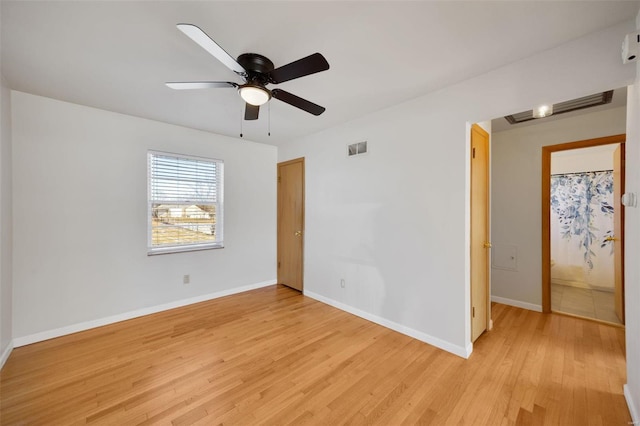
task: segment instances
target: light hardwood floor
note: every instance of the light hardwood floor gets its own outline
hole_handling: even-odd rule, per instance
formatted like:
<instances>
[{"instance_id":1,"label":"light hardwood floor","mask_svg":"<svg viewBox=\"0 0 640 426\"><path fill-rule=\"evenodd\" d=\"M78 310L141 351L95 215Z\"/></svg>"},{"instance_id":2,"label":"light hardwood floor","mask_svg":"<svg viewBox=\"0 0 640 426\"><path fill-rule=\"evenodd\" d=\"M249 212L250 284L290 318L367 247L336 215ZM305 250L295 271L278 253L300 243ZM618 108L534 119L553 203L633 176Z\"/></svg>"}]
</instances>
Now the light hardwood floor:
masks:
<instances>
[{"instance_id":1,"label":"light hardwood floor","mask_svg":"<svg viewBox=\"0 0 640 426\"><path fill-rule=\"evenodd\" d=\"M284 287L272 286L87 331L15 349L0 374L1 424L109 424L203 424L383 424L472 424L627 425L631 420L621 389L625 382L624 329L554 314L543 314L497 304L493 305L494 329L477 340L472 356L466 360L323 304Z\"/></svg>"}]
</instances>

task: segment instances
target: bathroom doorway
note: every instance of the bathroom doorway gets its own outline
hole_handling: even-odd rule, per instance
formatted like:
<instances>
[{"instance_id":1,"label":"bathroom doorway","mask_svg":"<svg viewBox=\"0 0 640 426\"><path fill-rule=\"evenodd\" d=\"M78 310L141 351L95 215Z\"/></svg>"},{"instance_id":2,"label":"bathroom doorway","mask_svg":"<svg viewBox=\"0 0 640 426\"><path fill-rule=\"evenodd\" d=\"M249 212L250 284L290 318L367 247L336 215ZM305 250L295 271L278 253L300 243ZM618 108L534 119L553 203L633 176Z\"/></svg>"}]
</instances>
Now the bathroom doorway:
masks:
<instances>
[{"instance_id":1,"label":"bathroom doorway","mask_svg":"<svg viewBox=\"0 0 640 426\"><path fill-rule=\"evenodd\" d=\"M543 222L543 255L545 242L548 255L543 261L543 283L548 285L546 297L549 310L615 324L624 324L622 270L623 266L622 239L623 209L619 202L623 186L621 169L624 164L624 134L612 137L583 141L543 148L543 167L546 156L548 167L543 172L543 190L547 195L543 201L543 221L547 220L547 227Z\"/></svg>"}]
</instances>

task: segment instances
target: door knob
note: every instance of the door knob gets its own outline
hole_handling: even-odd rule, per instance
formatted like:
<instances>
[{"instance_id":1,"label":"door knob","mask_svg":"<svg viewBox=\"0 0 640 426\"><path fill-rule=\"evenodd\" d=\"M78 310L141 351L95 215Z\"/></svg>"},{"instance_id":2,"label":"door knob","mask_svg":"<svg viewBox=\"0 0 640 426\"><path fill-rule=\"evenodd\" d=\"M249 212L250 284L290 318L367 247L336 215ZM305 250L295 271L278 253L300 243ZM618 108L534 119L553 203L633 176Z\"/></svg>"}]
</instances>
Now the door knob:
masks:
<instances>
[{"instance_id":1,"label":"door knob","mask_svg":"<svg viewBox=\"0 0 640 426\"><path fill-rule=\"evenodd\" d=\"M302 235L302 231L295 231L294 235L296 236L300 236Z\"/></svg>"}]
</instances>

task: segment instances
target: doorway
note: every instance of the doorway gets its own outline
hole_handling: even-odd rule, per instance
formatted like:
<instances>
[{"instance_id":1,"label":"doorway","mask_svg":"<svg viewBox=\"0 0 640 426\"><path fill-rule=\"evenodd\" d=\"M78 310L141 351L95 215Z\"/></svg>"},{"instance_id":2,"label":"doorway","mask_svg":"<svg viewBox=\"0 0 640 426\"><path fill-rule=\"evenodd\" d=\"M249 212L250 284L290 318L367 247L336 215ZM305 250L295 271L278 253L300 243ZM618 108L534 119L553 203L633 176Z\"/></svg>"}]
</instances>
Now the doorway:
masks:
<instances>
[{"instance_id":1,"label":"doorway","mask_svg":"<svg viewBox=\"0 0 640 426\"><path fill-rule=\"evenodd\" d=\"M624 149L625 135L614 136L543 147L542 151L542 245L543 311L563 313L616 324L624 324L623 302L624 298L623 267L624 262L623 245L623 207L619 201L624 189Z\"/></svg>"},{"instance_id":2,"label":"doorway","mask_svg":"<svg viewBox=\"0 0 640 426\"><path fill-rule=\"evenodd\" d=\"M305 167L304 158L299 158L278 164L277 177L278 182L277 199L277 271L278 283L285 285L299 291L303 291L303 269L304 225L304 175Z\"/></svg>"}]
</instances>

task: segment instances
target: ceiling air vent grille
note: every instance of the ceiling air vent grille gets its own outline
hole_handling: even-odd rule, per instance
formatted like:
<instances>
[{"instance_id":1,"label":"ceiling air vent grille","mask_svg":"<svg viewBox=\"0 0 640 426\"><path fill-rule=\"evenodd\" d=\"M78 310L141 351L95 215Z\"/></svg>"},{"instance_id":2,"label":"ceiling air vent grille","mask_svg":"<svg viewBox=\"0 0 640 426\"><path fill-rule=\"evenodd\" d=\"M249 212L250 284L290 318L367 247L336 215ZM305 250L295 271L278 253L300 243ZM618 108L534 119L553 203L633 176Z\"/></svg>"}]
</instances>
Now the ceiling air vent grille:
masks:
<instances>
[{"instance_id":1,"label":"ceiling air vent grille","mask_svg":"<svg viewBox=\"0 0 640 426\"><path fill-rule=\"evenodd\" d=\"M578 110L606 104L610 103L613 97L613 90L604 92L556 104L553 105L553 115L555 115ZM506 116L505 119L511 124L515 124L529 121L534 119L532 110Z\"/></svg>"}]
</instances>

